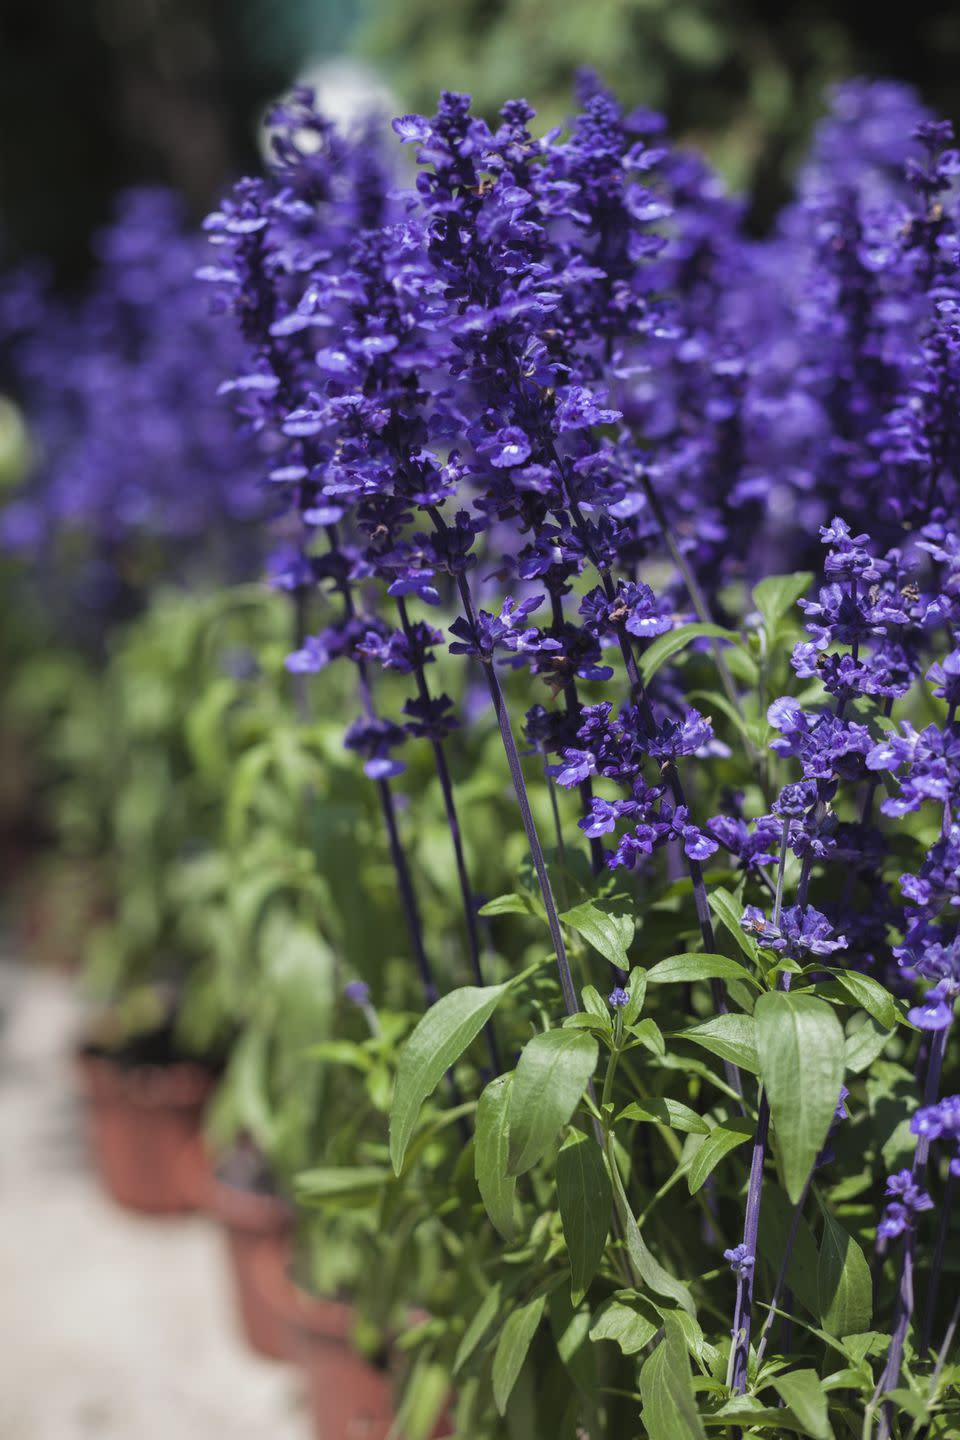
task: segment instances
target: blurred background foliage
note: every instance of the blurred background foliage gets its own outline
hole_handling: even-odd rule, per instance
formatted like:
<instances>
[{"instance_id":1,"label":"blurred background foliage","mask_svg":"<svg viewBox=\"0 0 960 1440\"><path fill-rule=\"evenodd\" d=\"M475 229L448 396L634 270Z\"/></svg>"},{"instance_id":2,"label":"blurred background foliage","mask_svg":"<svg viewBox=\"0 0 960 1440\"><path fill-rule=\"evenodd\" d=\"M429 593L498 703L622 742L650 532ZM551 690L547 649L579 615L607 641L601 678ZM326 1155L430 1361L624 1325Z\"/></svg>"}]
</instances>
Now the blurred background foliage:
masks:
<instances>
[{"instance_id":1,"label":"blurred background foliage","mask_svg":"<svg viewBox=\"0 0 960 1440\"><path fill-rule=\"evenodd\" d=\"M626 102L664 110L674 133L705 148L734 187L750 193L752 224L760 229L789 190L792 169L829 82L851 74L886 75L912 82L939 113L957 115L956 73L960 55L960 6L923 0L906 11L852 0L541 0L60 0L4 0L0 8L0 251L5 257L48 254L66 283L81 280L88 261L87 237L108 215L112 193L123 184L159 179L179 187L199 216L231 178L256 161L257 120L267 99L293 81L316 72L335 109L368 87L398 110L432 109L440 87L469 89L488 114L511 95L525 95L551 124L563 120L577 66L595 66Z\"/></svg>"}]
</instances>

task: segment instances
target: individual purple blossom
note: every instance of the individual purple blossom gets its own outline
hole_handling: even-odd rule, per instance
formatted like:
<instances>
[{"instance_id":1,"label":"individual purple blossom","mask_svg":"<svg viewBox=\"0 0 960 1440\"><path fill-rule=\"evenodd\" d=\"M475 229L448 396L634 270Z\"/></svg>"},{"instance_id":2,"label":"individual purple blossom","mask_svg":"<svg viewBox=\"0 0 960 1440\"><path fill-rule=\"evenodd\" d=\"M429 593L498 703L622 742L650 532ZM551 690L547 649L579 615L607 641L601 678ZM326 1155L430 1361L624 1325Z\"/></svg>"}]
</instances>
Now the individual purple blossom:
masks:
<instances>
[{"instance_id":1,"label":"individual purple blossom","mask_svg":"<svg viewBox=\"0 0 960 1440\"><path fill-rule=\"evenodd\" d=\"M755 906L748 906L741 919L741 926L747 933L755 936L760 943L776 950L786 950L796 958L807 952L812 955L827 955L846 948L846 936L837 936L827 917L813 907L794 905L783 910L778 927L766 919L765 913Z\"/></svg>"},{"instance_id":2,"label":"individual purple blossom","mask_svg":"<svg viewBox=\"0 0 960 1440\"><path fill-rule=\"evenodd\" d=\"M748 1253L746 1245L741 1242L734 1247L723 1250L723 1255L730 1265L733 1272L738 1276L752 1269L755 1264L755 1256Z\"/></svg>"},{"instance_id":3,"label":"individual purple blossom","mask_svg":"<svg viewBox=\"0 0 960 1440\"><path fill-rule=\"evenodd\" d=\"M379 781L388 780L403 772L404 764L391 756L391 751L401 745L406 737L404 730L393 722L380 717L368 717L354 720L344 736L344 747L364 757L364 772L372 779Z\"/></svg>"},{"instance_id":4,"label":"individual purple blossom","mask_svg":"<svg viewBox=\"0 0 960 1440\"><path fill-rule=\"evenodd\" d=\"M921 1003L908 1009L908 1018L912 1024L925 1031L941 1031L951 1028L954 1016L954 1003L960 987L953 982L944 979L927 991Z\"/></svg>"},{"instance_id":5,"label":"individual purple blossom","mask_svg":"<svg viewBox=\"0 0 960 1440\"><path fill-rule=\"evenodd\" d=\"M353 1004L361 1008L370 1003L371 990L369 984L362 980L352 980L345 985L343 991L344 997Z\"/></svg>"},{"instance_id":6,"label":"individual purple blossom","mask_svg":"<svg viewBox=\"0 0 960 1440\"><path fill-rule=\"evenodd\" d=\"M737 859L739 866L748 873L755 873L767 866L777 862L782 831L782 824L772 816L761 817L752 823L736 816L722 814L711 817L706 824L706 831Z\"/></svg>"},{"instance_id":7,"label":"individual purple blossom","mask_svg":"<svg viewBox=\"0 0 960 1440\"><path fill-rule=\"evenodd\" d=\"M889 1199L877 1228L877 1238L885 1240L896 1238L915 1225L917 1215L933 1208L933 1202L928 1194L919 1187L911 1171L905 1169L887 1178L886 1193Z\"/></svg>"},{"instance_id":8,"label":"individual purple blossom","mask_svg":"<svg viewBox=\"0 0 960 1440\"><path fill-rule=\"evenodd\" d=\"M489 657L499 648L520 655L560 649L559 642L549 637L543 631L525 624L527 616L542 605L544 596L532 596L519 601L509 597L504 601L499 617L482 610L478 612L476 625L472 626L465 617L460 617L450 627L450 631L459 638L450 645L451 653Z\"/></svg>"},{"instance_id":9,"label":"individual purple blossom","mask_svg":"<svg viewBox=\"0 0 960 1440\"><path fill-rule=\"evenodd\" d=\"M626 1006L629 1002L629 992L622 986L616 986L610 993L608 997L608 1003L613 1010L619 1010Z\"/></svg>"}]
</instances>

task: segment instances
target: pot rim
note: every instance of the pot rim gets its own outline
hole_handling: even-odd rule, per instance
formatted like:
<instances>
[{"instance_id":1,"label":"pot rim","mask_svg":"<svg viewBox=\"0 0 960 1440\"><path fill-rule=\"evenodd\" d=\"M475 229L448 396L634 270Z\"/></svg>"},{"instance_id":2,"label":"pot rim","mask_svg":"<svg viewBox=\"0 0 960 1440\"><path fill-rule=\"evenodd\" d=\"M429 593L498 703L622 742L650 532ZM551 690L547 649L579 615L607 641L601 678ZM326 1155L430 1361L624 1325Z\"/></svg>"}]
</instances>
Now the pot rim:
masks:
<instances>
[{"instance_id":1,"label":"pot rim","mask_svg":"<svg viewBox=\"0 0 960 1440\"><path fill-rule=\"evenodd\" d=\"M178 1059L168 1065L124 1063L79 1045L75 1053L75 1065L82 1083L93 1101L126 1103L145 1108L199 1109L204 1105L215 1084L215 1073L199 1061Z\"/></svg>"}]
</instances>

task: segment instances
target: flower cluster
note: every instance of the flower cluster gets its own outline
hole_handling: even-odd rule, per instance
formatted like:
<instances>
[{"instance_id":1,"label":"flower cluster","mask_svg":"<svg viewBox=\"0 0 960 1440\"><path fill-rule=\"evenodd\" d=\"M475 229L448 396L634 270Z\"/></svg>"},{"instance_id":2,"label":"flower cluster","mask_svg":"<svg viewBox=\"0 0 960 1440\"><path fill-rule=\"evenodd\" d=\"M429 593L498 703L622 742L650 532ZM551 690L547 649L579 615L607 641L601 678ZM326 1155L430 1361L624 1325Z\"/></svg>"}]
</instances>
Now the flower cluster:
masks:
<instances>
[{"instance_id":1,"label":"flower cluster","mask_svg":"<svg viewBox=\"0 0 960 1440\"><path fill-rule=\"evenodd\" d=\"M237 366L241 342L214 319L193 275L204 254L203 241L188 231L177 197L162 189L144 189L122 195L114 221L95 238L96 268L91 291L77 303L58 299L27 274L6 301L0 321L37 448L35 472L0 516L0 539L5 546L41 558L49 578L58 545L80 536L92 569L101 581L132 573L131 550L160 546L166 567L184 571L184 547L209 567L210 556L226 555L226 578L252 573L257 548L245 523L259 517L263 508L258 484L259 456L248 438L238 434L229 407L215 392Z\"/></svg>"}]
</instances>

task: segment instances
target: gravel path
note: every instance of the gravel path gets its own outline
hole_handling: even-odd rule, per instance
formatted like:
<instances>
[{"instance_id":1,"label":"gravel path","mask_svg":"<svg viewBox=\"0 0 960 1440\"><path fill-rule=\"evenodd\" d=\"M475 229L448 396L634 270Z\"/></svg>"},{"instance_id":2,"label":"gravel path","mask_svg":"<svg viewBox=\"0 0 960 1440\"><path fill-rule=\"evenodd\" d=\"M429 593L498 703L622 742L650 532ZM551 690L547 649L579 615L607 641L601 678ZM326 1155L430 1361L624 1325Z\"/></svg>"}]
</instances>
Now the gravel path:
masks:
<instances>
[{"instance_id":1,"label":"gravel path","mask_svg":"<svg viewBox=\"0 0 960 1440\"><path fill-rule=\"evenodd\" d=\"M219 1234L202 1218L147 1220L126 1214L101 1195L87 1160L69 1061L77 1014L68 982L0 961L0 1404L1 1440L225 1440L309 1440L309 1428L293 1372L253 1356L236 1336Z\"/></svg>"}]
</instances>

